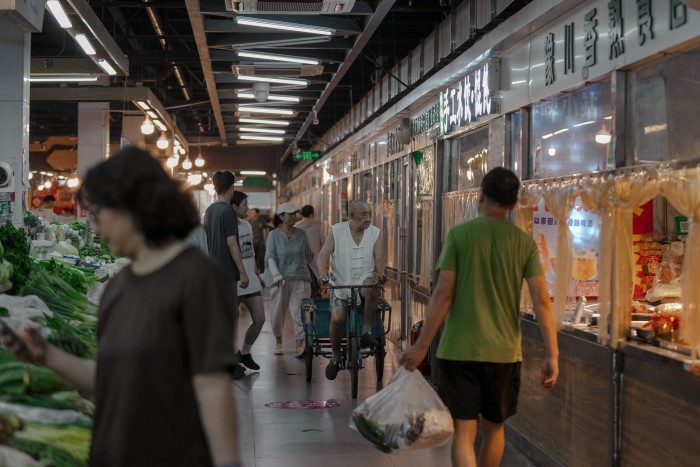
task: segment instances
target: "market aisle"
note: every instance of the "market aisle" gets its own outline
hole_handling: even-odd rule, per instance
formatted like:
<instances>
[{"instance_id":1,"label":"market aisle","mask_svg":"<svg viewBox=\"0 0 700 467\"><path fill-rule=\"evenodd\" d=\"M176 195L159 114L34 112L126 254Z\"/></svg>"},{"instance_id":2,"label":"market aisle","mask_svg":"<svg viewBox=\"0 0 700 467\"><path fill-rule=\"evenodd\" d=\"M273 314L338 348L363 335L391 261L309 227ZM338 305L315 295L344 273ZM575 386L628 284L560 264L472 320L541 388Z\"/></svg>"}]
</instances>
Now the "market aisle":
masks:
<instances>
[{"instance_id":1,"label":"market aisle","mask_svg":"<svg viewBox=\"0 0 700 467\"><path fill-rule=\"evenodd\" d=\"M323 373L327 359L315 357L312 382L308 385L305 380L304 360L294 358L294 339L287 321L283 356L273 356L275 339L267 322L252 351L253 357L262 366L259 372L247 372L244 378L232 382L238 410L243 456L246 467L424 467L450 467L449 446L428 450L419 450L388 455L377 450L358 433L347 426L353 408L376 391L376 379L373 362L369 359L361 372L358 400L354 403L350 396L350 377L348 371L341 371L335 381L326 380ZM305 401L335 401L341 405L336 408L312 409L286 409L265 407L266 402ZM520 452L508 446L501 466L510 467L534 466ZM386 359L384 380L388 383L397 366L398 353L391 347ZM239 336L247 327L251 319L246 311L240 315Z\"/></svg>"}]
</instances>

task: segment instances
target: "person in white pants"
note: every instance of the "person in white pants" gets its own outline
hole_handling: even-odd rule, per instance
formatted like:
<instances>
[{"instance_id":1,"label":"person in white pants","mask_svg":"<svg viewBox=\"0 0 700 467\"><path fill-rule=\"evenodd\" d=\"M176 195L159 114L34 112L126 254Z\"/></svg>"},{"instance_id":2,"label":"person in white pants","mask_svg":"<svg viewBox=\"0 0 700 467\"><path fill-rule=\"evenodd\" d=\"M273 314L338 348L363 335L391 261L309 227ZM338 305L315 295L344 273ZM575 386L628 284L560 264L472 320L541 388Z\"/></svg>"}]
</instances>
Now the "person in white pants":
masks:
<instances>
[{"instance_id":1,"label":"person in white pants","mask_svg":"<svg viewBox=\"0 0 700 467\"><path fill-rule=\"evenodd\" d=\"M275 355L282 355L282 334L285 314L288 310L293 320L296 343L296 358L303 357L305 350L305 337L301 317L301 303L304 298L309 298L311 291L310 282L311 278L308 265L314 259L314 254L309 246L306 234L303 230L295 227L297 208L289 203L284 203L278 207L277 214L282 222L278 228L270 232L267 240L265 262L266 266L265 275L265 282L270 284L271 298L271 323L276 342Z\"/></svg>"}]
</instances>

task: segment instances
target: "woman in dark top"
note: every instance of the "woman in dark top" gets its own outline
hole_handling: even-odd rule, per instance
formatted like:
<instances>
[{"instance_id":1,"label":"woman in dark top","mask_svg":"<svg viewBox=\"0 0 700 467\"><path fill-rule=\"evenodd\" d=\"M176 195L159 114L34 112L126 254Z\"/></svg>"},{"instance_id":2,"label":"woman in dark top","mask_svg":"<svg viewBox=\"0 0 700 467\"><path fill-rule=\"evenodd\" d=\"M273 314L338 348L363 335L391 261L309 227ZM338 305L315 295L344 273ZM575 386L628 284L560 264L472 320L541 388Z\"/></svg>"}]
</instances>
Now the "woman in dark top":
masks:
<instances>
[{"instance_id":1,"label":"woman in dark top","mask_svg":"<svg viewBox=\"0 0 700 467\"><path fill-rule=\"evenodd\" d=\"M98 356L96 362L77 358L47 343L35 329L26 329L20 337L3 334L3 342L21 358L51 368L84 392L96 394L96 407L90 459L90 466L240 466L236 413L227 370L235 360L231 337L234 333L234 320L228 309L233 291L223 272L199 251L185 245L184 240L198 221L196 209L190 197L166 173L159 162L143 150L131 147L124 149L90 170L80 191L80 202L89 205L89 212L97 233L101 235L115 255L130 257L133 263L108 283L99 307L98 324Z\"/></svg>"}]
</instances>

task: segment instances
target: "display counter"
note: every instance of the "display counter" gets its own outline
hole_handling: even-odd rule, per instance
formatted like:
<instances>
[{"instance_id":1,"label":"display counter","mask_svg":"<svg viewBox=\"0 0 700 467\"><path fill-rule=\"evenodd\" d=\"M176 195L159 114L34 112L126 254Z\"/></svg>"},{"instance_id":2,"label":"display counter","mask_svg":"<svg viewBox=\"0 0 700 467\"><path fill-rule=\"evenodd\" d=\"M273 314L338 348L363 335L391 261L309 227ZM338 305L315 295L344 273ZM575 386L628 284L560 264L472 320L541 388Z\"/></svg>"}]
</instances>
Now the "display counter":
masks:
<instances>
[{"instance_id":1,"label":"display counter","mask_svg":"<svg viewBox=\"0 0 700 467\"><path fill-rule=\"evenodd\" d=\"M648 345L631 342L618 350L595 343L595 334L571 328L558 332L560 355L560 379L554 389L546 390L540 388L540 369L545 356L545 352L538 325L528 315L521 320L523 336L523 358L521 392L518 413L507 422L507 439L539 465L589 466L594 465L672 465L677 466L694 465L700 455L697 433L700 428L700 379L687 371L684 356L676 352Z\"/></svg>"}]
</instances>

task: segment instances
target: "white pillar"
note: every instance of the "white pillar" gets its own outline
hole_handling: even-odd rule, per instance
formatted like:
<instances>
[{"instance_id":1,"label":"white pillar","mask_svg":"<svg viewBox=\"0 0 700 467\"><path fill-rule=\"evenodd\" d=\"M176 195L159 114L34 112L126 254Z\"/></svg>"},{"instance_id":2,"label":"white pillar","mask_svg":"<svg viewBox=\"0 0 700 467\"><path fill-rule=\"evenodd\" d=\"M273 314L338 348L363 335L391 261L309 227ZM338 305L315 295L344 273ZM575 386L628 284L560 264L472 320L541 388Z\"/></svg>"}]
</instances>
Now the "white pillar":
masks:
<instances>
[{"instance_id":1,"label":"white pillar","mask_svg":"<svg viewBox=\"0 0 700 467\"><path fill-rule=\"evenodd\" d=\"M109 156L109 114L110 106L108 102L80 102L78 109L78 174L81 180L82 180L89 169L103 161Z\"/></svg>"},{"instance_id":2,"label":"white pillar","mask_svg":"<svg viewBox=\"0 0 700 467\"><path fill-rule=\"evenodd\" d=\"M122 142L126 142L129 145L137 146L142 149L146 149L146 143L145 136L141 131L141 125L143 122L145 117L142 115L124 115L122 122Z\"/></svg>"},{"instance_id":3,"label":"white pillar","mask_svg":"<svg viewBox=\"0 0 700 467\"><path fill-rule=\"evenodd\" d=\"M0 222L4 224L7 220L11 220L15 226L22 226L26 205L28 185L29 111L29 86L31 34L23 30L11 16L0 13L0 167Z\"/></svg>"}]
</instances>

